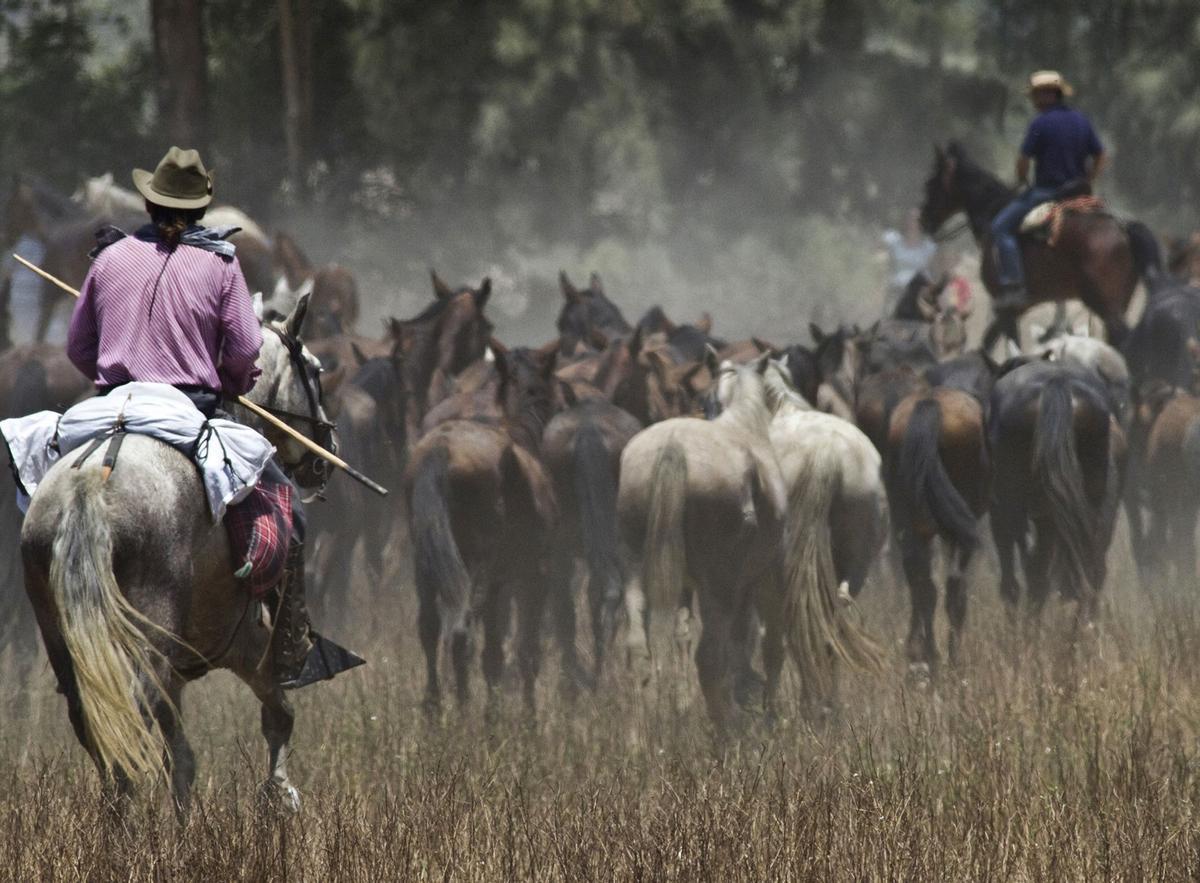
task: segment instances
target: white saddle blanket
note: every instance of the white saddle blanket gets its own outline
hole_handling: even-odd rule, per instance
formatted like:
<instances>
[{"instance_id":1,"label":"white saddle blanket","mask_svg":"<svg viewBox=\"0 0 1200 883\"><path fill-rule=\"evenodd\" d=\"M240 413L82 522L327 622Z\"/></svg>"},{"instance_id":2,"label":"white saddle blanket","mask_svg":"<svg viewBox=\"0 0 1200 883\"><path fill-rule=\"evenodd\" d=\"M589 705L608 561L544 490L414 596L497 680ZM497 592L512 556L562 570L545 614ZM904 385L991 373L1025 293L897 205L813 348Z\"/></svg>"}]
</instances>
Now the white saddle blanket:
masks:
<instances>
[{"instance_id":1,"label":"white saddle blanket","mask_svg":"<svg viewBox=\"0 0 1200 883\"><path fill-rule=\"evenodd\" d=\"M185 395L171 386L149 383L128 383L104 396L87 399L61 415L49 410L0 422L0 431L8 446L19 479L18 502L24 512L41 481L58 459L96 438L110 434L121 419L126 432L154 437L191 457L200 470L214 522L221 522L227 507L243 500L257 484L275 449L261 434L250 428L226 419L207 420Z\"/></svg>"},{"instance_id":2,"label":"white saddle blanket","mask_svg":"<svg viewBox=\"0 0 1200 883\"><path fill-rule=\"evenodd\" d=\"M1020 232L1025 233L1035 232L1048 225L1055 205L1055 201L1049 201L1036 206L1025 215L1019 227Z\"/></svg>"}]
</instances>

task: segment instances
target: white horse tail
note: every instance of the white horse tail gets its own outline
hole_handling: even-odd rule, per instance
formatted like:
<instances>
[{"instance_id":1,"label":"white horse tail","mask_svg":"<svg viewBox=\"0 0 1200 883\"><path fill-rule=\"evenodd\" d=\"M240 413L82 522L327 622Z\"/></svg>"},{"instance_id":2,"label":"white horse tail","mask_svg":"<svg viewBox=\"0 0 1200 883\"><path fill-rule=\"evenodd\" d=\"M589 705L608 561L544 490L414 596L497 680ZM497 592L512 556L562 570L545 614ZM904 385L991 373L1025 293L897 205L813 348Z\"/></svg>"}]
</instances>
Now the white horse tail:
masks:
<instances>
[{"instance_id":1,"label":"white horse tail","mask_svg":"<svg viewBox=\"0 0 1200 883\"><path fill-rule=\"evenodd\" d=\"M147 680L159 688L151 659L157 654L137 623L147 621L122 595L112 568L113 544L100 469L84 469L74 479L69 506L62 516L54 539L49 581L62 636L69 653L90 747L96 761L108 774L118 769L133 779L150 779L162 773L167 746L164 736L148 709L152 706L146 688Z\"/></svg>"},{"instance_id":2,"label":"white horse tail","mask_svg":"<svg viewBox=\"0 0 1200 883\"><path fill-rule=\"evenodd\" d=\"M842 486L841 467L821 448L809 448L804 453L805 460L789 493L783 556L784 591L783 611L786 640L806 688L821 696L828 695L833 686L833 665L839 659L859 669L878 670L882 662L882 651L855 620L848 597L841 597L833 556L830 514Z\"/></svg>"},{"instance_id":3,"label":"white horse tail","mask_svg":"<svg viewBox=\"0 0 1200 883\"><path fill-rule=\"evenodd\" d=\"M688 466L685 453L677 441L671 440L659 451L651 472L642 568L642 585L650 607L673 609L681 605L686 577L686 560L684 524Z\"/></svg>"}]
</instances>

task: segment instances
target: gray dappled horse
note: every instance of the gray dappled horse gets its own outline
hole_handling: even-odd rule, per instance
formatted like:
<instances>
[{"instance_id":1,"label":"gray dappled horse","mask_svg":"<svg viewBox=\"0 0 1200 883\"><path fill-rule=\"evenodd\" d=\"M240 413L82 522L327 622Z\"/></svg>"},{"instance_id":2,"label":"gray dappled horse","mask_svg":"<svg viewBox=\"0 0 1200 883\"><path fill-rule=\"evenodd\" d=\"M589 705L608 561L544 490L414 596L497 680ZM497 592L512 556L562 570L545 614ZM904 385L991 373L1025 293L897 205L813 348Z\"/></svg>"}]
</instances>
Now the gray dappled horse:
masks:
<instances>
[{"instance_id":1,"label":"gray dappled horse","mask_svg":"<svg viewBox=\"0 0 1200 883\"><path fill-rule=\"evenodd\" d=\"M166 769L178 811L187 809L195 771L194 757L182 730L182 687L213 669L228 669L248 684L262 704L262 730L269 746L270 774L264 789L289 809L298 809L300 797L287 776L288 745L295 717L274 673L269 630L261 625L256 603L235 579L225 527L212 521L196 467L185 454L147 436L129 436L107 482L98 456L79 469L71 468L87 449L86 445L56 462L34 494L21 534L27 591L76 735L91 756L106 783L125 796L135 781L153 780ZM303 299L284 322L266 326L259 363L263 373L249 399L265 407L291 415L296 429L308 433L325 419L317 382L320 365L297 341L307 302ZM260 427L277 448L278 458L304 482L319 480L322 470L302 447Z\"/></svg>"}]
</instances>

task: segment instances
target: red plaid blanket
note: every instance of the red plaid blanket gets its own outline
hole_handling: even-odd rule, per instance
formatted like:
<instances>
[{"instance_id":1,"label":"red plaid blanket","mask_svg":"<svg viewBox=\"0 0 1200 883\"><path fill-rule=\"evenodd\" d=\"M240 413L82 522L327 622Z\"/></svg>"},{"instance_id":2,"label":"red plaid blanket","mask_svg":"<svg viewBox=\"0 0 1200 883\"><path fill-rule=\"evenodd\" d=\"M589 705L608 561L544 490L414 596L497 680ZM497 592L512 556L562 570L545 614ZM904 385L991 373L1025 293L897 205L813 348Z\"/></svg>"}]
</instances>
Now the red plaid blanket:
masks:
<instances>
[{"instance_id":1,"label":"red plaid blanket","mask_svg":"<svg viewBox=\"0 0 1200 883\"><path fill-rule=\"evenodd\" d=\"M227 508L224 520L231 546L232 559L235 570L250 562L251 570L245 581L254 598L261 598L283 578L292 531L291 507L293 490L290 484L274 484L261 481L242 503Z\"/></svg>"}]
</instances>

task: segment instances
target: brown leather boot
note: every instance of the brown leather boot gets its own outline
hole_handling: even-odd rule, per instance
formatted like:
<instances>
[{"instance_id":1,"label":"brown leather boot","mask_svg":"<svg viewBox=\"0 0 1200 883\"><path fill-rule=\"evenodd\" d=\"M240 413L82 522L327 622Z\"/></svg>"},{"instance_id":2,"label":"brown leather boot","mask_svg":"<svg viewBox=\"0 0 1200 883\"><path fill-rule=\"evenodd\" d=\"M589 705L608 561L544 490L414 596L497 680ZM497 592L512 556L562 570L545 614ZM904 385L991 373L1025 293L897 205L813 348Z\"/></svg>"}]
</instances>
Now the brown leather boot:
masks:
<instances>
[{"instance_id":1,"label":"brown leather boot","mask_svg":"<svg viewBox=\"0 0 1200 883\"><path fill-rule=\"evenodd\" d=\"M297 689L317 681L330 679L342 671L364 664L365 660L313 631L305 600L306 587L303 544L294 541L289 548L286 575L278 590L283 596L275 599L278 611L274 627L273 648L275 671L281 687L286 690Z\"/></svg>"}]
</instances>

